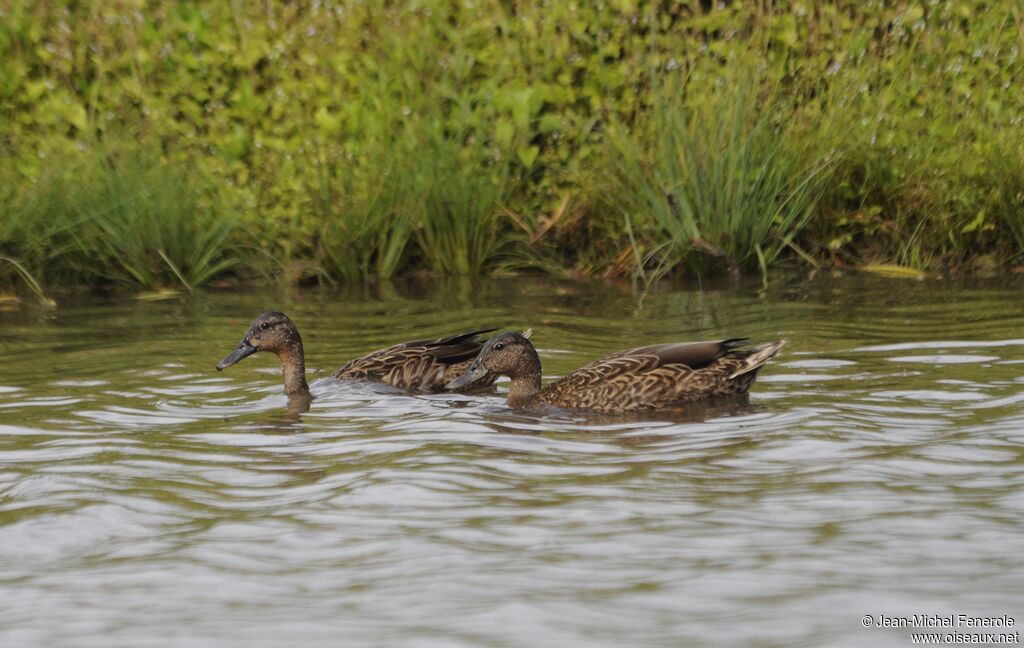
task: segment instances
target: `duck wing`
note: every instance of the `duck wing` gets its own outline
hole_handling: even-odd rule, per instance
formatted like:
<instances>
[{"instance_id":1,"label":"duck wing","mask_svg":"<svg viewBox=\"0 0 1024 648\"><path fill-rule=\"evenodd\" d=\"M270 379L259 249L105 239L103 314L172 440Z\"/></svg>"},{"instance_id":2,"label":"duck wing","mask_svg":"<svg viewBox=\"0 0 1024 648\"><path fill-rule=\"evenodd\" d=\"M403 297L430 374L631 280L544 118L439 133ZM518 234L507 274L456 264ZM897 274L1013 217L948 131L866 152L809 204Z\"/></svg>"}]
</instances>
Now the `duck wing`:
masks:
<instances>
[{"instance_id":1,"label":"duck wing","mask_svg":"<svg viewBox=\"0 0 1024 648\"><path fill-rule=\"evenodd\" d=\"M439 361L449 364L466 360L473 360L479 352L485 342L477 339L480 335L496 331L496 328L489 328L437 339L431 341L406 343L406 345L421 345L425 348L425 352L431 355Z\"/></svg>"},{"instance_id":2,"label":"duck wing","mask_svg":"<svg viewBox=\"0 0 1024 648\"><path fill-rule=\"evenodd\" d=\"M352 360L331 375L340 379L376 381L415 391L441 391L449 380L448 375L457 371L461 372L469 365L479 352L484 342L477 337L497 329L483 329L435 339L417 340L393 345ZM497 376L493 376L473 385L474 388L491 384Z\"/></svg>"},{"instance_id":3,"label":"duck wing","mask_svg":"<svg viewBox=\"0 0 1024 648\"><path fill-rule=\"evenodd\" d=\"M733 338L725 340L679 343L666 343L644 346L618 352L596 360L563 378L565 380L578 374L590 374L592 369L598 368L597 375L614 375L617 370L626 371L634 364L630 361L617 362L626 359L644 359L643 366L657 367L672 364L681 364L693 369L702 368L730 353L747 340L747 338Z\"/></svg>"}]
</instances>

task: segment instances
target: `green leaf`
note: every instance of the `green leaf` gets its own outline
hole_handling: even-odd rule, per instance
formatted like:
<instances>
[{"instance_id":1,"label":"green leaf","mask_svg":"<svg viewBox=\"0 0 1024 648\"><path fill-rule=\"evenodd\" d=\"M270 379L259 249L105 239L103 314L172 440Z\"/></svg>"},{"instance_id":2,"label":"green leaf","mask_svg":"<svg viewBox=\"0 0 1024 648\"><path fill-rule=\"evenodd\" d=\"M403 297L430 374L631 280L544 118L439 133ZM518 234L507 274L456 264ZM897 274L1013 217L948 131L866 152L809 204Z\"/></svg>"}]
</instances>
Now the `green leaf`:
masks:
<instances>
[{"instance_id":1,"label":"green leaf","mask_svg":"<svg viewBox=\"0 0 1024 648\"><path fill-rule=\"evenodd\" d=\"M332 116L326 107L319 107L314 114L314 120L323 133L328 136L335 135L340 132L342 123L340 117Z\"/></svg>"},{"instance_id":2,"label":"green leaf","mask_svg":"<svg viewBox=\"0 0 1024 648\"><path fill-rule=\"evenodd\" d=\"M520 161L528 170L532 168L535 161L540 151L539 147L535 146L530 146L528 147L522 147L517 150L517 156Z\"/></svg>"},{"instance_id":3,"label":"green leaf","mask_svg":"<svg viewBox=\"0 0 1024 648\"><path fill-rule=\"evenodd\" d=\"M859 269L871 273L893 278L898 278L920 280L926 279L927 275L925 272L911 268L894 264L868 264Z\"/></svg>"},{"instance_id":4,"label":"green leaf","mask_svg":"<svg viewBox=\"0 0 1024 648\"><path fill-rule=\"evenodd\" d=\"M515 133L515 127L508 119L500 119L495 127L495 133L494 135L496 144L501 147L508 147L511 143Z\"/></svg>"},{"instance_id":5,"label":"green leaf","mask_svg":"<svg viewBox=\"0 0 1024 648\"><path fill-rule=\"evenodd\" d=\"M88 119L87 112L81 104L73 103L68 105L65 111L65 118L80 131L85 131L88 127Z\"/></svg>"},{"instance_id":6,"label":"green leaf","mask_svg":"<svg viewBox=\"0 0 1024 648\"><path fill-rule=\"evenodd\" d=\"M984 223L985 217L985 210L980 210L972 221L964 226L961 230L962 235L976 230Z\"/></svg>"}]
</instances>

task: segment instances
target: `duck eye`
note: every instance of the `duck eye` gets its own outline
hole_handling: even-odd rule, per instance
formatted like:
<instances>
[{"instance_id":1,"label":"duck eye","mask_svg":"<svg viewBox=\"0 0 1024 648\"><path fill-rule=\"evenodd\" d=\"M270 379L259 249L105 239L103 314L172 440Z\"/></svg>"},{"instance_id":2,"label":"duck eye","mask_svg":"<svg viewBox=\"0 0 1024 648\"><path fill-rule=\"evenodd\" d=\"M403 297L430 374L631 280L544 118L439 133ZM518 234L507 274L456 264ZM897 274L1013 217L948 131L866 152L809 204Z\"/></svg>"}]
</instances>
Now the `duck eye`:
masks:
<instances>
[{"instance_id":1,"label":"duck eye","mask_svg":"<svg viewBox=\"0 0 1024 648\"><path fill-rule=\"evenodd\" d=\"M498 343L494 345L494 349L498 351L503 350L505 346L503 343Z\"/></svg>"},{"instance_id":2,"label":"duck eye","mask_svg":"<svg viewBox=\"0 0 1024 648\"><path fill-rule=\"evenodd\" d=\"M261 330L266 330L270 328L270 323L268 322L264 322L260 327Z\"/></svg>"}]
</instances>

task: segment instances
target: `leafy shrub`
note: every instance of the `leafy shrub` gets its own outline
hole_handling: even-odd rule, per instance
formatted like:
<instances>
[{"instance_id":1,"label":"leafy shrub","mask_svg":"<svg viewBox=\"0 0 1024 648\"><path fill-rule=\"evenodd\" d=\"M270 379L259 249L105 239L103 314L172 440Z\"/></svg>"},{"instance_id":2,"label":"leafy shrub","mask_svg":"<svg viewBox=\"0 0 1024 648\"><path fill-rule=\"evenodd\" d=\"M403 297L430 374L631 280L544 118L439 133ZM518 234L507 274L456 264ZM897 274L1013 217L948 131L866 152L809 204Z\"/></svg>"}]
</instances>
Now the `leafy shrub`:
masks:
<instances>
[{"instance_id":1,"label":"leafy shrub","mask_svg":"<svg viewBox=\"0 0 1024 648\"><path fill-rule=\"evenodd\" d=\"M264 257L285 266L297 260L321 275L346 280L427 269L440 273L484 272L502 267L512 257L548 271L615 272L694 264L692 226L736 266L752 265L759 247L766 266L783 253L780 242L794 232L799 248L842 264L885 259L935 268L991 253L1008 263L1013 257L1015 177L992 162L992 145L1020 129L1024 115L1019 7L1012 1L897 2L890 0L766 3L636 0L601 3L509 3L502 0L421 0L415 3L316 2L239 4L199 0L56 0L44 3L12 0L0 6L0 165L20 186L53 173L40 151L72 152L99 140L154 142L164 163L210 181L199 198L206 213L235 214ZM616 206L611 214L590 208L590 189L616 146L648 165L674 158L653 133L657 127L678 131L674 157L705 162L719 132L701 133L692 120L669 128L673 113L708 119L742 136L720 160L747 169L746 175L694 164L678 167L676 180L736 189L713 197L686 191L694 216L679 216L653 199L629 207L636 229L631 243ZM804 228L799 215L757 216L747 207L816 164L800 138L844 152ZM91 269L91 276L132 283L169 281L164 269L175 265L190 285L212 275L180 269L204 259L171 259L120 266ZM66 255L68 221L35 222L40 232L22 236L19 264L47 266L50 254ZM710 108L728 96L773 102L722 114ZM97 205L90 214L107 214L112 226L134 227L127 208ZM685 97L665 103L666 78L688 78ZM734 70L757 70L757 87L744 89ZM93 251L81 264L115 263L118 255ZM772 175L757 180L751 173L773 155ZM786 134L786 145L773 152L767 132ZM125 247L153 247L129 236ZM60 243L34 247L29 237Z\"/></svg>"}]
</instances>

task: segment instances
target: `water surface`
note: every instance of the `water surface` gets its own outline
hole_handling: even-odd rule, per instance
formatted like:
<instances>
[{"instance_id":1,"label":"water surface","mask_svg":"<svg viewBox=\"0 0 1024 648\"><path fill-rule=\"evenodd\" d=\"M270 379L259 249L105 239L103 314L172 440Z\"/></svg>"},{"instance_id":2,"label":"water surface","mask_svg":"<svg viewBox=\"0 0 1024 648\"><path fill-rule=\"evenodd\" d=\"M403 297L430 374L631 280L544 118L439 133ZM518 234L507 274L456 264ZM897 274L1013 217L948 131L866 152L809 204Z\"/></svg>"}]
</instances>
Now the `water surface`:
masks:
<instances>
[{"instance_id":1,"label":"water surface","mask_svg":"<svg viewBox=\"0 0 1024 648\"><path fill-rule=\"evenodd\" d=\"M641 296L622 286L526 279L401 285L332 292L210 293L179 301L140 303L122 299L67 298L57 310L22 309L0 314L0 646L288 646L910 645L909 631L861 627L865 614L1009 614L1024 624L1024 302L1021 283L914 282L846 276L779 281L763 292L754 284L666 288ZM782 355L763 371L747 403L690 409L680 415L531 417L509 412L498 395L409 395L383 386L340 383L323 377L355 355L404 340L489 326L532 328L549 379L614 350L661 341L746 336L756 341L790 340ZM236 345L252 317L269 308L286 309L303 332L315 399L309 413L288 414L274 358L259 354L220 374L212 366Z\"/></svg>"}]
</instances>

